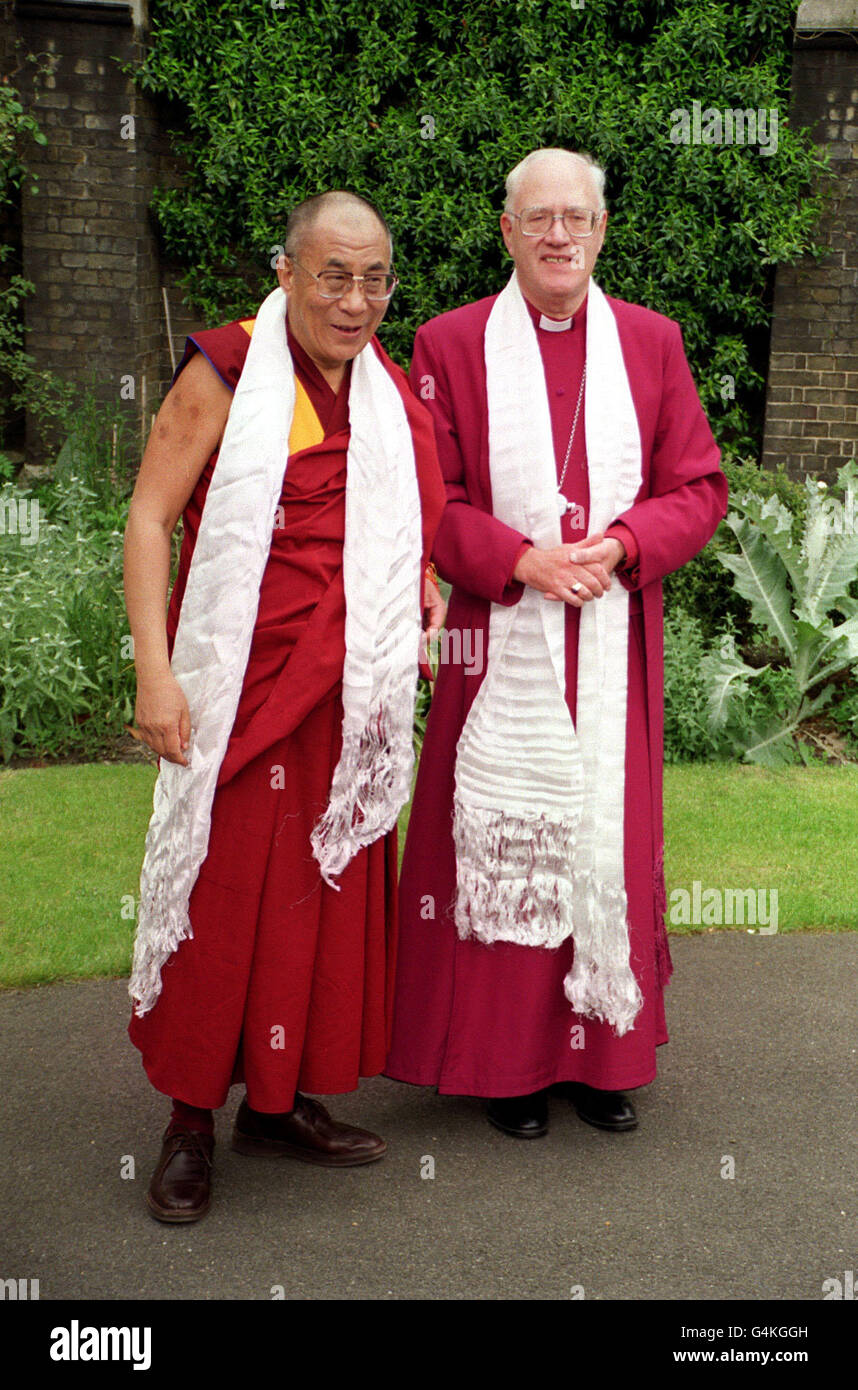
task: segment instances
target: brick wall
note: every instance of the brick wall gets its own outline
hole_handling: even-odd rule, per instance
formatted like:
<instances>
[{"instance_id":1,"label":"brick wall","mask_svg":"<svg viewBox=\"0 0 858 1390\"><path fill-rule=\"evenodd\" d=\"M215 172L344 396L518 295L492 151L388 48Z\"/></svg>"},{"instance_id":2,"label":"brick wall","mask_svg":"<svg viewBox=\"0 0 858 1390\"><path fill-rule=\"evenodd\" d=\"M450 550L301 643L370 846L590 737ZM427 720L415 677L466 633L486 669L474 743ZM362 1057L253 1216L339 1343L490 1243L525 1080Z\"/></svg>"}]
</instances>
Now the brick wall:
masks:
<instances>
[{"instance_id":1,"label":"brick wall","mask_svg":"<svg viewBox=\"0 0 858 1390\"><path fill-rule=\"evenodd\" d=\"M783 461L792 475L800 479L808 473L832 480L836 469L858 453L858 27L855 5L830 4L802 5L793 62L791 122L812 129L814 141L826 147L837 182L816 239L827 250L822 259L779 268L776 280L763 455L763 465L773 467Z\"/></svg>"},{"instance_id":2,"label":"brick wall","mask_svg":"<svg viewBox=\"0 0 858 1390\"><path fill-rule=\"evenodd\" d=\"M148 207L154 187L175 176L156 109L119 65L142 59L143 30L133 22L142 18L139 5L120 3L96 4L18 3L14 7L14 30L29 51L48 56L50 74L22 85L24 99L48 138L47 146L31 146L30 162L39 179L38 195L24 187L21 210L24 233L23 273L37 286L25 309L28 348L40 365L78 383L92 381L98 400L115 405L143 444L171 371L161 285L170 285L175 330L200 325L183 308L172 268L163 264ZM51 451L31 420L27 432L27 456L33 462Z\"/></svg>"}]
</instances>

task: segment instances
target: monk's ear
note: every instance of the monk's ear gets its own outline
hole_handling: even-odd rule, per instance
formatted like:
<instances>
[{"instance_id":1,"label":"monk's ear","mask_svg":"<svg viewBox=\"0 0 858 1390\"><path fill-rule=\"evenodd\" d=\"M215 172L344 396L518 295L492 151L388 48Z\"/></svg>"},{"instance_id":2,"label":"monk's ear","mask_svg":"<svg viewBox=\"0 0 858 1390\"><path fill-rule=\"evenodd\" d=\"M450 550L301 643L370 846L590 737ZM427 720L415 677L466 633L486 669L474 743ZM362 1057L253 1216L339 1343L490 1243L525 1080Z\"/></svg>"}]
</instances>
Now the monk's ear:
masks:
<instances>
[{"instance_id":1,"label":"monk's ear","mask_svg":"<svg viewBox=\"0 0 858 1390\"><path fill-rule=\"evenodd\" d=\"M280 286L287 294L291 292L293 283L294 273L292 262L290 258L285 254L281 254L277 259L276 266L278 281Z\"/></svg>"}]
</instances>

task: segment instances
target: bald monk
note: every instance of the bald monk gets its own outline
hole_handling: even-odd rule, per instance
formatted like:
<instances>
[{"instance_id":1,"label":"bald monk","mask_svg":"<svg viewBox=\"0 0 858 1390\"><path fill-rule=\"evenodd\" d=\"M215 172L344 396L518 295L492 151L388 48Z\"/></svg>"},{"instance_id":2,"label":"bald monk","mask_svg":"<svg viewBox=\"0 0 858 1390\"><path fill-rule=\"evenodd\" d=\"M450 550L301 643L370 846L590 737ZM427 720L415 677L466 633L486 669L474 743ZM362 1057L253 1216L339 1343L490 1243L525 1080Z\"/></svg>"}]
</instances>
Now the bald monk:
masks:
<instances>
[{"instance_id":1,"label":"bald monk","mask_svg":"<svg viewBox=\"0 0 858 1390\"><path fill-rule=\"evenodd\" d=\"M126 539L126 599L135 652L138 735L161 757L143 868L131 992L135 1005L129 1032L153 1087L172 1098L172 1112L146 1199L152 1216L163 1222L194 1222L210 1207L214 1117L235 1082L246 1086L233 1133L233 1148L242 1154L283 1156L337 1168L370 1163L386 1151L379 1135L339 1123L307 1092L338 1095L383 1069L389 1039L396 936L396 819L411 787L413 714L422 618L432 632L443 623L443 602L425 567L445 498L430 418L375 337L395 286L390 231L378 211L362 197L338 191L305 200L290 214L276 288L254 318L192 335L145 450L130 508ZM180 563L165 622L171 535L181 514L185 522Z\"/></svg>"}]
</instances>

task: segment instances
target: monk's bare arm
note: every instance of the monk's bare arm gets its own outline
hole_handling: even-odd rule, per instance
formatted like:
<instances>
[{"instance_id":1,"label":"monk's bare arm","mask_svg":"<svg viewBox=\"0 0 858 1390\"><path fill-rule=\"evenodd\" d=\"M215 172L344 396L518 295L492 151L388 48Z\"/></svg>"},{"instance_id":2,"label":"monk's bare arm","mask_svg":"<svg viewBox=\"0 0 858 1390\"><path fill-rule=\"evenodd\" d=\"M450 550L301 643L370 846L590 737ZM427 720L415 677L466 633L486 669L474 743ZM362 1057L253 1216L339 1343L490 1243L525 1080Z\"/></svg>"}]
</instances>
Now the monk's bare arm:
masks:
<instances>
[{"instance_id":1,"label":"monk's bare arm","mask_svg":"<svg viewBox=\"0 0 858 1390\"><path fill-rule=\"evenodd\" d=\"M165 620L172 534L208 460L220 441L233 395L200 353L193 357L167 395L152 427L130 504L125 539L125 593L137 673L136 722L142 737L160 756L187 765L183 752L191 731L186 697L170 671Z\"/></svg>"}]
</instances>

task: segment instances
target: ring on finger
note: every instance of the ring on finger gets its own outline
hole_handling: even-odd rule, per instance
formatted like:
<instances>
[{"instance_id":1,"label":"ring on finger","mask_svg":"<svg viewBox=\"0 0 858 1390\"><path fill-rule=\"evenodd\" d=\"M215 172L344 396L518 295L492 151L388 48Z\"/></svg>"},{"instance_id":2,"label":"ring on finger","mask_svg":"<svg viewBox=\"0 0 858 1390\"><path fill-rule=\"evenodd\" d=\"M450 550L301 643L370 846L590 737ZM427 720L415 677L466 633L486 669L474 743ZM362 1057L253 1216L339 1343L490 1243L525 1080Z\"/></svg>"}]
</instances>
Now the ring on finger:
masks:
<instances>
[{"instance_id":1,"label":"ring on finger","mask_svg":"<svg viewBox=\"0 0 858 1390\"><path fill-rule=\"evenodd\" d=\"M572 583L570 587L572 593L576 594L581 591L583 587L581 583L576 581Z\"/></svg>"}]
</instances>

